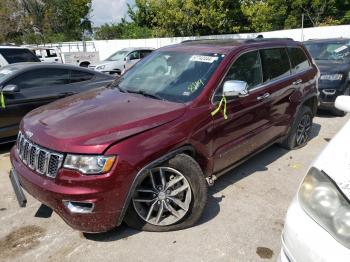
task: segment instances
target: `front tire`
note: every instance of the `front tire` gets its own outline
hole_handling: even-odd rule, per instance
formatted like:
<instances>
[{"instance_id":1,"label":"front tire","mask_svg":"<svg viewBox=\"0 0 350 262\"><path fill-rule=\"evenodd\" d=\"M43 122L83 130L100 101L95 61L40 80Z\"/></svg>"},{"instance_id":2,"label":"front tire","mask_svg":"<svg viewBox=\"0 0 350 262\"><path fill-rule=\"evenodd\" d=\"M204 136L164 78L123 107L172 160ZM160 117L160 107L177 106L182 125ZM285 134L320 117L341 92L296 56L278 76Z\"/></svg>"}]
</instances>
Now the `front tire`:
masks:
<instances>
[{"instance_id":1,"label":"front tire","mask_svg":"<svg viewBox=\"0 0 350 262\"><path fill-rule=\"evenodd\" d=\"M314 117L310 108L306 106L302 106L299 111L298 113L287 137L281 144L281 145L287 149L291 150L293 149L300 148L306 145L309 140L313 123L313 117Z\"/></svg>"},{"instance_id":2,"label":"front tire","mask_svg":"<svg viewBox=\"0 0 350 262\"><path fill-rule=\"evenodd\" d=\"M180 230L193 226L200 218L205 207L207 199L207 184L202 171L197 162L191 157L185 154L180 154L167 162L159 166L145 172L139 179L131 200L125 219L127 225L136 229L147 231L162 232Z\"/></svg>"}]
</instances>

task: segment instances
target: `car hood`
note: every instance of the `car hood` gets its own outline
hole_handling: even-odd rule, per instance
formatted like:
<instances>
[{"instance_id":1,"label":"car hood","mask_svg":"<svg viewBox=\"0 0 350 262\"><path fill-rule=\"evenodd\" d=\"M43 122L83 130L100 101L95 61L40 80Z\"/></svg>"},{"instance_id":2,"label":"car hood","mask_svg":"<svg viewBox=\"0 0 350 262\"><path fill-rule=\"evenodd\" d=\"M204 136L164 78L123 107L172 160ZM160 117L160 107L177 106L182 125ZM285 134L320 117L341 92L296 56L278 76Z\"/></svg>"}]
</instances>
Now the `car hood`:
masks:
<instances>
[{"instance_id":1,"label":"car hood","mask_svg":"<svg viewBox=\"0 0 350 262\"><path fill-rule=\"evenodd\" d=\"M347 63L341 60L316 60L316 63L318 67L320 70L321 74L343 73L346 74L349 72L350 68L350 63Z\"/></svg>"},{"instance_id":2,"label":"car hood","mask_svg":"<svg viewBox=\"0 0 350 262\"><path fill-rule=\"evenodd\" d=\"M350 120L347 123L334 138L333 138L314 163L314 166L320 170L323 170L327 175L331 177L334 181L347 197L350 200L350 149L348 145L350 144Z\"/></svg>"},{"instance_id":3,"label":"car hood","mask_svg":"<svg viewBox=\"0 0 350 262\"><path fill-rule=\"evenodd\" d=\"M165 124L178 118L184 114L186 108L184 104L163 101L145 97L137 94L133 94L121 93L115 89L107 88L100 88L60 100L53 103L34 110L24 117L21 126L22 130L30 140L42 146L59 152L101 154L112 144L129 137Z\"/></svg>"}]
</instances>

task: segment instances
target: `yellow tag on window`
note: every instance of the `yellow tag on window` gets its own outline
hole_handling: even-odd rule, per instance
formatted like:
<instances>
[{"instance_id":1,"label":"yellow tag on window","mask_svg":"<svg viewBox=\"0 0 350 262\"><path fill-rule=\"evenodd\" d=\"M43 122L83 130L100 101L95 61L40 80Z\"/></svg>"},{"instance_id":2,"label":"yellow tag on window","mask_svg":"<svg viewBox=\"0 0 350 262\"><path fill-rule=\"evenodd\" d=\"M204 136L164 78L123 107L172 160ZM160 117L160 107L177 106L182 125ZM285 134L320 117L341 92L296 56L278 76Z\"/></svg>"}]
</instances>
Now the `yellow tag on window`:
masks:
<instances>
[{"instance_id":1,"label":"yellow tag on window","mask_svg":"<svg viewBox=\"0 0 350 262\"><path fill-rule=\"evenodd\" d=\"M6 105L5 107L5 99L2 91L1 90L0 99L1 108L5 109Z\"/></svg>"}]
</instances>

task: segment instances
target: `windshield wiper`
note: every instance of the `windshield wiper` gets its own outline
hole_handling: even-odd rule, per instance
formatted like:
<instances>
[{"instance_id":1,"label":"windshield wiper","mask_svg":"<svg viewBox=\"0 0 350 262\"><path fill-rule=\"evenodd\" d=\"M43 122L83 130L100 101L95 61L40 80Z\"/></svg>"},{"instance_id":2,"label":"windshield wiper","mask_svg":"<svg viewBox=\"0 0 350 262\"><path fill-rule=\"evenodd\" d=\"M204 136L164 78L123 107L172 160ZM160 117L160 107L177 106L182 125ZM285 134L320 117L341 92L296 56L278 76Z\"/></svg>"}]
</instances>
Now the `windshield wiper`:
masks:
<instances>
[{"instance_id":1,"label":"windshield wiper","mask_svg":"<svg viewBox=\"0 0 350 262\"><path fill-rule=\"evenodd\" d=\"M138 90L136 91L130 90L125 91L129 93L144 95L142 96L153 98L159 100L164 100L163 98L155 94L151 94L146 92L143 90Z\"/></svg>"}]
</instances>

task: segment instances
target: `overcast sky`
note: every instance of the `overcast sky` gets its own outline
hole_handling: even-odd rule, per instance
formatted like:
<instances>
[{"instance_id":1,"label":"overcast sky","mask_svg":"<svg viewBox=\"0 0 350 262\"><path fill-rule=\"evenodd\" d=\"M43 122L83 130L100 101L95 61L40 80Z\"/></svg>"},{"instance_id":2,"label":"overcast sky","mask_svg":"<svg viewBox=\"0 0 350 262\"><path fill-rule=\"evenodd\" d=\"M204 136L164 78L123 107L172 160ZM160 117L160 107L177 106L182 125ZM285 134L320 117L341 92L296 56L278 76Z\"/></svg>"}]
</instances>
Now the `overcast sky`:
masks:
<instances>
[{"instance_id":1,"label":"overcast sky","mask_svg":"<svg viewBox=\"0 0 350 262\"><path fill-rule=\"evenodd\" d=\"M133 4L135 0L93 0L92 3L92 10L93 8L92 16L91 18L94 24L94 26L99 26L105 23L112 23L119 22L123 17L127 15L127 3L129 3Z\"/></svg>"}]
</instances>

